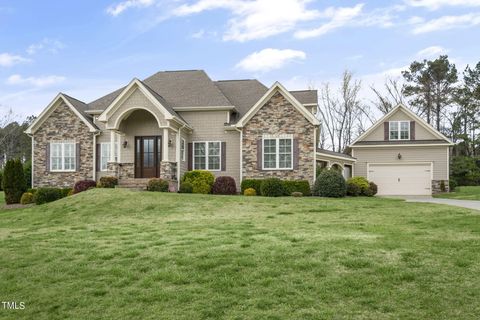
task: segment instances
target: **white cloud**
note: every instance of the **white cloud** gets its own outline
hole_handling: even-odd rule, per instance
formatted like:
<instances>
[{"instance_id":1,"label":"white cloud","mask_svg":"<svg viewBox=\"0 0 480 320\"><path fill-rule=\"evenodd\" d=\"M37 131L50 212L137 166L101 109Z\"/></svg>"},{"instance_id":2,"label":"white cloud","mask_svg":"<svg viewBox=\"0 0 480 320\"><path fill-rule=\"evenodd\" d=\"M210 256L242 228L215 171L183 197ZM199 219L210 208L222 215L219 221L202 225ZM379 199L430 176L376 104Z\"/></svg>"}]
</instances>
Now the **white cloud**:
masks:
<instances>
[{"instance_id":1,"label":"white cloud","mask_svg":"<svg viewBox=\"0 0 480 320\"><path fill-rule=\"evenodd\" d=\"M27 62L31 61L31 60L18 55L15 55L7 53L0 53L0 66L7 67L9 67L20 63Z\"/></svg>"},{"instance_id":2,"label":"white cloud","mask_svg":"<svg viewBox=\"0 0 480 320\"><path fill-rule=\"evenodd\" d=\"M286 64L292 61L306 60L306 56L305 52L297 50L287 49L279 49L267 48L260 51L252 53L239 62L236 67L241 69L245 71L254 72L265 72L276 69L280 69Z\"/></svg>"},{"instance_id":3,"label":"white cloud","mask_svg":"<svg viewBox=\"0 0 480 320\"><path fill-rule=\"evenodd\" d=\"M317 37L325 34L333 30L344 26L350 22L356 17L360 15L363 8L364 4L358 4L353 7L346 7L336 8L332 7L328 8L322 13L322 17L331 19L326 23L317 28L308 30L300 30L295 33L295 37L302 39L306 38Z\"/></svg>"},{"instance_id":4,"label":"white cloud","mask_svg":"<svg viewBox=\"0 0 480 320\"><path fill-rule=\"evenodd\" d=\"M466 28L478 25L480 24L480 12L456 16L444 16L439 18L426 21L422 23L416 24L412 32L415 34L419 34L426 33L443 30L448 30L458 28Z\"/></svg>"},{"instance_id":5,"label":"white cloud","mask_svg":"<svg viewBox=\"0 0 480 320\"><path fill-rule=\"evenodd\" d=\"M107 13L113 16L117 16L124 12L126 10L130 8L135 8L148 7L154 4L155 0L128 0L109 6L106 10Z\"/></svg>"},{"instance_id":6,"label":"white cloud","mask_svg":"<svg viewBox=\"0 0 480 320\"><path fill-rule=\"evenodd\" d=\"M431 58L435 58L441 55L447 54L449 50L443 47L439 46L431 46L426 48L425 48L417 52L416 56L419 58L426 59Z\"/></svg>"},{"instance_id":7,"label":"white cloud","mask_svg":"<svg viewBox=\"0 0 480 320\"><path fill-rule=\"evenodd\" d=\"M26 50L29 55L32 55L40 51L45 50L51 53L55 54L62 49L66 47L65 46L61 41L54 39L44 38L43 40L37 43L33 44L30 45Z\"/></svg>"},{"instance_id":8,"label":"white cloud","mask_svg":"<svg viewBox=\"0 0 480 320\"><path fill-rule=\"evenodd\" d=\"M208 10L221 9L228 10L233 16L228 22L228 28L222 38L227 41L232 40L242 42L255 39L262 39L294 29L299 22L307 21L319 17L319 11L305 8L311 0L248 0L200 0L192 4L185 4L178 7L173 13L178 16L185 16L200 13Z\"/></svg>"},{"instance_id":9,"label":"white cloud","mask_svg":"<svg viewBox=\"0 0 480 320\"><path fill-rule=\"evenodd\" d=\"M473 7L480 6L480 0L406 0L404 1L408 6L418 7L422 7L426 8L430 10L436 10L442 7L447 6L456 6Z\"/></svg>"},{"instance_id":10,"label":"white cloud","mask_svg":"<svg viewBox=\"0 0 480 320\"><path fill-rule=\"evenodd\" d=\"M66 78L62 76L53 75L38 77L23 77L17 74L13 74L7 79L6 83L10 85L29 85L35 87L44 87L49 86L63 82Z\"/></svg>"}]
</instances>

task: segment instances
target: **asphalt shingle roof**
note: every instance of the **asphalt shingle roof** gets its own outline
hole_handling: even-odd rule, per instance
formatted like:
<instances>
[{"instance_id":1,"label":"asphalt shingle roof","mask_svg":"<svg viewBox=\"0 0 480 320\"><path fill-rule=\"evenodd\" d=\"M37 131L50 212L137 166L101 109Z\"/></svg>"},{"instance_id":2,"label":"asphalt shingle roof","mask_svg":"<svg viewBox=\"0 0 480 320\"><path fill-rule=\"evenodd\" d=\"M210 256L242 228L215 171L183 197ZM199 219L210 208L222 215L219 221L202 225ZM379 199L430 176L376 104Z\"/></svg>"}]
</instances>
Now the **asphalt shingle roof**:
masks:
<instances>
[{"instance_id":1,"label":"asphalt shingle roof","mask_svg":"<svg viewBox=\"0 0 480 320\"><path fill-rule=\"evenodd\" d=\"M85 103L79 100L67 95L63 93L62 94L75 109L95 128L97 128L98 127L94 124L92 116L84 112L89 109L89 106Z\"/></svg>"}]
</instances>

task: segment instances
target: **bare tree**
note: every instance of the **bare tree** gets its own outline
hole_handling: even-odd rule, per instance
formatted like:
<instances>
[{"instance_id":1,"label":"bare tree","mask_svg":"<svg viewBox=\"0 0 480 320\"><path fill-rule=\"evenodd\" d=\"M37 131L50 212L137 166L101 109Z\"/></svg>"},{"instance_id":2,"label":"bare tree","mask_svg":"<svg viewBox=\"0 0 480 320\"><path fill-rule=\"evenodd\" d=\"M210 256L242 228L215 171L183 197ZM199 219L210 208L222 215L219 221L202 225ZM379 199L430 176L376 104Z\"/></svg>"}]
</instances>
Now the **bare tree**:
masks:
<instances>
[{"instance_id":1,"label":"bare tree","mask_svg":"<svg viewBox=\"0 0 480 320\"><path fill-rule=\"evenodd\" d=\"M386 77L383 86L383 91L376 88L373 85L369 88L374 92L376 99L371 101L374 106L380 111L384 114L386 114L396 106L399 104L405 104L405 98L403 94L403 85L401 84L399 79L389 78L391 77Z\"/></svg>"}]
</instances>

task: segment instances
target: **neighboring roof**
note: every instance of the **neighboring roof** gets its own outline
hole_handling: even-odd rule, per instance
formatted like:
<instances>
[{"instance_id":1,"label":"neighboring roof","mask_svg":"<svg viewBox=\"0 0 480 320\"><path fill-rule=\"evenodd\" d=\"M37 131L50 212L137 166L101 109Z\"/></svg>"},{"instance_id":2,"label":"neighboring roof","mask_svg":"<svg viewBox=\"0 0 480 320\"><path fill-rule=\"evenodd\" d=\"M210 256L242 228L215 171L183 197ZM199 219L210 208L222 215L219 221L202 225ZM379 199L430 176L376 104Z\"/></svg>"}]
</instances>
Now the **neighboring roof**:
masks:
<instances>
[{"instance_id":1,"label":"neighboring roof","mask_svg":"<svg viewBox=\"0 0 480 320\"><path fill-rule=\"evenodd\" d=\"M318 103L318 95L317 90L303 90L299 91L290 91L291 94L299 101L303 104L306 105L313 105L313 104L317 105Z\"/></svg>"},{"instance_id":2,"label":"neighboring roof","mask_svg":"<svg viewBox=\"0 0 480 320\"><path fill-rule=\"evenodd\" d=\"M412 118L416 120L416 122L422 126L440 140L445 142L449 145L453 145L452 141L430 125L425 120L421 118L404 105L400 104L394 108L386 114L367 130L351 143L349 147L353 147L360 144L363 140L366 137L374 130L380 126L384 121L398 110L400 109ZM428 140L408 140L409 142L403 144L417 144L414 142L424 141ZM377 143L371 143L376 145L381 144L385 145L388 144L387 141L377 141Z\"/></svg>"},{"instance_id":3,"label":"neighboring roof","mask_svg":"<svg viewBox=\"0 0 480 320\"><path fill-rule=\"evenodd\" d=\"M319 148L316 149L317 154L320 154L336 158L340 158L353 161L357 161L355 160L357 159L349 155L342 153L332 151Z\"/></svg>"}]
</instances>

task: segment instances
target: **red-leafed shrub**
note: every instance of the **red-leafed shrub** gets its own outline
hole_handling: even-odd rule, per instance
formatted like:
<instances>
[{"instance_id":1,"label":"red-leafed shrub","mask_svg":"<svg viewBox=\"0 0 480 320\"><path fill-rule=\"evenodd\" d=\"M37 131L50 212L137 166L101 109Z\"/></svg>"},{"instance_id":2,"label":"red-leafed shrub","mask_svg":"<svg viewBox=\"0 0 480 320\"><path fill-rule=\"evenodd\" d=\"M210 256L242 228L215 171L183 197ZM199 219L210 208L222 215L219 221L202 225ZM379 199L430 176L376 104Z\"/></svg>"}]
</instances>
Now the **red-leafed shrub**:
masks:
<instances>
[{"instance_id":1,"label":"red-leafed shrub","mask_svg":"<svg viewBox=\"0 0 480 320\"><path fill-rule=\"evenodd\" d=\"M220 176L215 179L212 190L213 194L228 195L235 195L237 191L236 188L236 184L234 178L233 178L229 176Z\"/></svg>"},{"instance_id":2,"label":"red-leafed shrub","mask_svg":"<svg viewBox=\"0 0 480 320\"><path fill-rule=\"evenodd\" d=\"M76 182L74 186L74 190L73 193L76 194L96 187L97 183L95 181L91 180L83 180Z\"/></svg>"}]
</instances>

